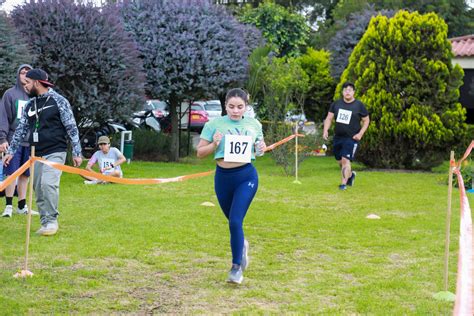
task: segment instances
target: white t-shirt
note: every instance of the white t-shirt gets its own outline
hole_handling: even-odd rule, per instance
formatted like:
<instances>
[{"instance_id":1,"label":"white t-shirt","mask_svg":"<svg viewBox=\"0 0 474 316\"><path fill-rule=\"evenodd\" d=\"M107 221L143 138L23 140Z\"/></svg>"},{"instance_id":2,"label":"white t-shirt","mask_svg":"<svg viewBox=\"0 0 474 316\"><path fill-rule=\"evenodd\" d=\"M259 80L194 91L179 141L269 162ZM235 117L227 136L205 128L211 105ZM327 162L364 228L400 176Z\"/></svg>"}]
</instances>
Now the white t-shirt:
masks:
<instances>
[{"instance_id":1,"label":"white t-shirt","mask_svg":"<svg viewBox=\"0 0 474 316\"><path fill-rule=\"evenodd\" d=\"M88 165L92 166L93 165L97 162L99 166L100 171L105 174L110 172L111 170L115 170L120 171L120 174L122 174L122 171L120 167L115 165L118 160L122 155L120 151L116 148L115 147L111 147L108 152L109 153L105 154L100 150L95 152L91 158L88 163ZM114 169L105 170L103 169L111 167Z\"/></svg>"}]
</instances>

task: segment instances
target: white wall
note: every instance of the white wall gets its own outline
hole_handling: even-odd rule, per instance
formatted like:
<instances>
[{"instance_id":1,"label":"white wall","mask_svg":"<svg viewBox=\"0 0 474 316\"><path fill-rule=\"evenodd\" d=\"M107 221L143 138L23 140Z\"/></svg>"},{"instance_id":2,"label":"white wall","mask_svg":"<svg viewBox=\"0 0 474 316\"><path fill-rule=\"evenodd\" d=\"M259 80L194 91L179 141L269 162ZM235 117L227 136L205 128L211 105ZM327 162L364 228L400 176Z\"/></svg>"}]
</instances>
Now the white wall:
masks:
<instances>
[{"instance_id":1,"label":"white wall","mask_svg":"<svg viewBox=\"0 0 474 316\"><path fill-rule=\"evenodd\" d=\"M470 57L456 57L452 59L452 63L453 65L458 64L464 69L474 69L474 56Z\"/></svg>"}]
</instances>

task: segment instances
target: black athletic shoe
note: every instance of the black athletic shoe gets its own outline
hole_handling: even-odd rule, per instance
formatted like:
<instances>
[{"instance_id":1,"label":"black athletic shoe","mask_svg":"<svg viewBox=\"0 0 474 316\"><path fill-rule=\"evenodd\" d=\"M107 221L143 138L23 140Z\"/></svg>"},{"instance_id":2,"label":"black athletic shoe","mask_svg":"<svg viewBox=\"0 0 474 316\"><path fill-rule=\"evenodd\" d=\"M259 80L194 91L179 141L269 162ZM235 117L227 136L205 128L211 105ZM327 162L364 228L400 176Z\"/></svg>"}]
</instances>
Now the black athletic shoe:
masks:
<instances>
[{"instance_id":1,"label":"black athletic shoe","mask_svg":"<svg viewBox=\"0 0 474 316\"><path fill-rule=\"evenodd\" d=\"M356 172L354 171L352 171L352 174L350 178L348 179L347 184L349 186L353 186L355 182L356 174Z\"/></svg>"}]
</instances>

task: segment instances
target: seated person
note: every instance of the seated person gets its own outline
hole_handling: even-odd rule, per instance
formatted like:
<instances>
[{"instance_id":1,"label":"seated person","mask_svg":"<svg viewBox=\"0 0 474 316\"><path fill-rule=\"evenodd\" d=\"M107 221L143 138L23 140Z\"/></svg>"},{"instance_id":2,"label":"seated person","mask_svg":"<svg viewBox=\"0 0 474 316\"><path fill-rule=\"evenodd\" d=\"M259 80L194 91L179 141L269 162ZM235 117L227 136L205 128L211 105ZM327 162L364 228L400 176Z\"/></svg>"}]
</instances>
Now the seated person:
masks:
<instances>
[{"instance_id":1,"label":"seated person","mask_svg":"<svg viewBox=\"0 0 474 316\"><path fill-rule=\"evenodd\" d=\"M85 168L86 170L91 171L94 164L97 163L99 167L101 173L104 175L116 177L122 177L123 175L120 165L126 161L125 156L116 148L110 146L110 139L106 136L100 136L98 142L100 150L96 151L91 158ZM85 184L91 184L104 183L104 182L91 177L84 177L89 180L84 181Z\"/></svg>"}]
</instances>

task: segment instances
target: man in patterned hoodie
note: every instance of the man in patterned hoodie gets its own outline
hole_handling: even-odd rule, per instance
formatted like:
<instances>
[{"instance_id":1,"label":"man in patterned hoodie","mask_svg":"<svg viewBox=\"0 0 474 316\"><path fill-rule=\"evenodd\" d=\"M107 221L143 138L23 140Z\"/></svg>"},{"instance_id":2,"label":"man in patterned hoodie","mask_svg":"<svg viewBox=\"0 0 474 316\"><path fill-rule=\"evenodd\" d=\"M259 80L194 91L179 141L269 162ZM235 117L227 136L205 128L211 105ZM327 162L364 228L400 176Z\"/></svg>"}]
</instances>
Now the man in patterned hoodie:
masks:
<instances>
[{"instance_id":1,"label":"man in patterned hoodie","mask_svg":"<svg viewBox=\"0 0 474 316\"><path fill-rule=\"evenodd\" d=\"M26 105L17 128L13 136L10 146L4 159L4 164L8 166L19 145L29 132L29 144L35 147L36 155L54 163L64 164L66 159L68 138L71 142L74 166L79 167L82 162L79 134L70 104L66 99L51 88L53 84L49 82L47 73L40 69L32 69L26 73L25 90L31 98ZM36 161L33 184L36 195L36 202L40 215L41 227L36 233L43 236L55 235L58 229L58 215L59 187L61 171Z\"/></svg>"}]
</instances>

